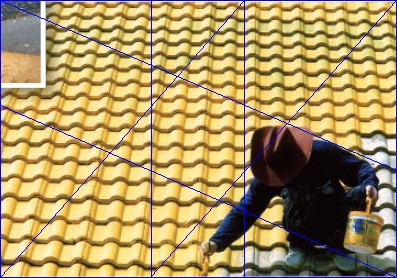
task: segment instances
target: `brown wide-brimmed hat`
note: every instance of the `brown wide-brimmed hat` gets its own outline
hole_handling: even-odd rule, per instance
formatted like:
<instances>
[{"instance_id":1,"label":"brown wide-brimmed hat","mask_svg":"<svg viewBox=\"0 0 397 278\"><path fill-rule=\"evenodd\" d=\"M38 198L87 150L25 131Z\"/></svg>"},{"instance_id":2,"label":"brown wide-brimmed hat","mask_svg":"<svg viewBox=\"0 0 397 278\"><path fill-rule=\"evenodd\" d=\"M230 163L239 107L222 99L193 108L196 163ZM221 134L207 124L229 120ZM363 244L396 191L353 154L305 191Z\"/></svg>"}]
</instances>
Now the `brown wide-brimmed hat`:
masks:
<instances>
[{"instance_id":1,"label":"brown wide-brimmed hat","mask_svg":"<svg viewBox=\"0 0 397 278\"><path fill-rule=\"evenodd\" d=\"M251 168L254 176L267 185L272 186L284 186L294 179L302 170L309 160L311 154L313 138L312 135L295 128L278 126L271 126L258 129L253 134L251 145Z\"/></svg>"}]
</instances>

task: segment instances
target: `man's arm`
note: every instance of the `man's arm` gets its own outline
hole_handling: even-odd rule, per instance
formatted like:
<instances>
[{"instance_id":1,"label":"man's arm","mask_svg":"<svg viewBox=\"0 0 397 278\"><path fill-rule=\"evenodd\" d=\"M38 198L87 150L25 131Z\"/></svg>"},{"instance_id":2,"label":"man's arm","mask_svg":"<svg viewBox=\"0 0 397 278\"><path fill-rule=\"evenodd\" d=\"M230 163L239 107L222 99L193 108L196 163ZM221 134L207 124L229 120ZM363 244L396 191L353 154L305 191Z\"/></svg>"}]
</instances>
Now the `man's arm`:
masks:
<instances>
[{"instance_id":1,"label":"man's arm","mask_svg":"<svg viewBox=\"0 0 397 278\"><path fill-rule=\"evenodd\" d=\"M242 211L232 208L215 233L209 240L217 244L216 252L220 252L226 249L231 244L244 234L244 212L244 196L237 206ZM259 216L260 216L266 208L272 198L281 192L281 187L272 187L264 185L258 180L254 178L245 196L246 211L250 213ZM246 231L253 225L257 218L246 213Z\"/></svg>"},{"instance_id":2,"label":"man's arm","mask_svg":"<svg viewBox=\"0 0 397 278\"><path fill-rule=\"evenodd\" d=\"M363 190L364 193L367 186L372 186L377 189L379 181L374 170L369 163L364 160L360 159L356 156L340 148L333 145L332 148L332 153L335 159L334 163L335 163L338 173L339 178L343 181L344 184L351 187L360 186Z\"/></svg>"},{"instance_id":3,"label":"man's arm","mask_svg":"<svg viewBox=\"0 0 397 278\"><path fill-rule=\"evenodd\" d=\"M332 160L333 167L336 172L336 176L346 185L354 188L350 190L346 196L350 200L348 201L356 211L358 209L363 209L362 205L366 203L364 201L367 196L372 200L372 206L376 203L378 197L377 190L379 181L374 170L368 162L359 158L351 153L344 150L332 144L328 144L327 149Z\"/></svg>"}]
</instances>

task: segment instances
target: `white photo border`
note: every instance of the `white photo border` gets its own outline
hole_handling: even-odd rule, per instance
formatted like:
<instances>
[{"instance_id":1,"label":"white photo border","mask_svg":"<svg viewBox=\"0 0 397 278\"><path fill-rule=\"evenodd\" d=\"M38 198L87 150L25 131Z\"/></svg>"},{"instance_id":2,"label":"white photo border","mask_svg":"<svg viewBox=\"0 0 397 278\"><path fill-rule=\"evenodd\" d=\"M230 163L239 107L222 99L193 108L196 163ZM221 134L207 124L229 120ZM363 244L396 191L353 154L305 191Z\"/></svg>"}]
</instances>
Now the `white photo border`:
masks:
<instances>
[{"instance_id":1,"label":"white photo border","mask_svg":"<svg viewBox=\"0 0 397 278\"><path fill-rule=\"evenodd\" d=\"M8 89L29 88L46 88L46 20L40 19L40 46L40 83L1 83L1 89ZM46 1L40 1L40 18L46 18Z\"/></svg>"}]
</instances>

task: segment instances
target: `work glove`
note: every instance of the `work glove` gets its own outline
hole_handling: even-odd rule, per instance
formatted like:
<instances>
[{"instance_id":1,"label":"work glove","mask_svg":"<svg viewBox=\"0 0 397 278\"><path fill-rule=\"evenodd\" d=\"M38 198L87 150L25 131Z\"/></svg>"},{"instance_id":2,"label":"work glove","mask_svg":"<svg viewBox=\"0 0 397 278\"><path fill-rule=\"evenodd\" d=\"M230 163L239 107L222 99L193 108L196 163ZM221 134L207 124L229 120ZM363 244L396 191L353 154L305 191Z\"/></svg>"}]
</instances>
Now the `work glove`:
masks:
<instances>
[{"instance_id":1,"label":"work glove","mask_svg":"<svg viewBox=\"0 0 397 278\"><path fill-rule=\"evenodd\" d=\"M216 252L217 248L218 247L216 243L211 241L206 241L208 242L203 242L200 247L201 259L201 261L203 264L205 256L209 256Z\"/></svg>"}]
</instances>

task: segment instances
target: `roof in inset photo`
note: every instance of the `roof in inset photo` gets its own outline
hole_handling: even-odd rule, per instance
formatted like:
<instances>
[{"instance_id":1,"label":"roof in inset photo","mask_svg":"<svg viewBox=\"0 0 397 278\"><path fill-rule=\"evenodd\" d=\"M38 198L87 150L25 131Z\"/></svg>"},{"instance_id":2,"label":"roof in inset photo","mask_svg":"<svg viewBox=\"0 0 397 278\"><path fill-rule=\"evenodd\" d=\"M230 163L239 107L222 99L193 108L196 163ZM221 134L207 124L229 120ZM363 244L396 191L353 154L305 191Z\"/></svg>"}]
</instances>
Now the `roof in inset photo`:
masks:
<instances>
[{"instance_id":1,"label":"roof in inset photo","mask_svg":"<svg viewBox=\"0 0 397 278\"><path fill-rule=\"evenodd\" d=\"M376 275L395 274L396 242L395 167L396 147L396 60L395 5L386 13L392 2L304 3L248 2L154 2L151 14L150 2L47 2L47 58L46 89L2 89L2 208L2 272L7 276L147 276L157 269L155 276L198 276L202 269L198 246L212 235L230 210L230 206L215 201L227 191L221 200L235 206L244 195L244 177L238 178L250 162L250 140L255 129L267 125L282 125L293 117L290 123L332 142L361 154L375 168L379 181L379 199L373 211L385 219L376 255L354 255L360 260L352 273L340 272L330 258L311 256L300 270L289 269L284 262L287 251L286 231L259 219L247 233L245 245L242 237L223 252L212 255L208 271L209 276L237 276L246 275L261 276ZM261 217L280 226L283 206L281 197L275 197ZM252 179L251 170L246 170L246 187ZM358 42L353 52L338 66Z\"/></svg>"}]
</instances>

